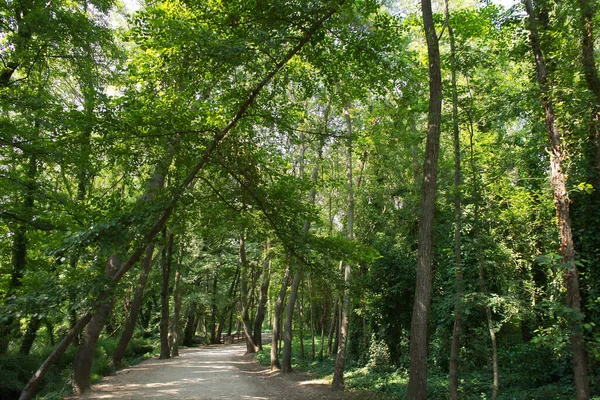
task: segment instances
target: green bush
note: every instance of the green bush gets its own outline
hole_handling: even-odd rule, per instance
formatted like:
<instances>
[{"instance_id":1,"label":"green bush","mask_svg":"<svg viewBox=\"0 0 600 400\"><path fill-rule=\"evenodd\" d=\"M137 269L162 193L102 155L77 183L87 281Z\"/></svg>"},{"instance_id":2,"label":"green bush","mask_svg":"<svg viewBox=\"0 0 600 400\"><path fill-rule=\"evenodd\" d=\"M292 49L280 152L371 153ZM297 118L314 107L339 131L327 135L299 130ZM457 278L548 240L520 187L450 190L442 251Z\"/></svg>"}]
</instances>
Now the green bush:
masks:
<instances>
[{"instance_id":1,"label":"green bush","mask_svg":"<svg viewBox=\"0 0 600 400\"><path fill-rule=\"evenodd\" d=\"M390 370L392 366L389 348L386 342L382 340L377 340L375 334L373 334L371 340L371 344L369 350L369 359L367 365L371 371L378 372Z\"/></svg>"}]
</instances>

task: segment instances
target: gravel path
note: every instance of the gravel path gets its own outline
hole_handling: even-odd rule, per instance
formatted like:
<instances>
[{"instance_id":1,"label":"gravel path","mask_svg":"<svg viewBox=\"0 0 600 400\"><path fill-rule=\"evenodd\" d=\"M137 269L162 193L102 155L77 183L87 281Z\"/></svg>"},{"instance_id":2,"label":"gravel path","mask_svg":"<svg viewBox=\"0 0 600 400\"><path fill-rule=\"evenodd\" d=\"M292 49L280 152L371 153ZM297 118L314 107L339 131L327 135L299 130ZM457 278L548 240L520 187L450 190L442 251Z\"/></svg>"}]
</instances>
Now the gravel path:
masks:
<instances>
[{"instance_id":1,"label":"gravel path","mask_svg":"<svg viewBox=\"0 0 600 400\"><path fill-rule=\"evenodd\" d=\"M251 399L255 400L272 399L299 400L310 399L356 399L358 394L333 392L327 382L310 380L307 375L296 372L289 374L272 373L269 368L259 365L251 355L244 355L246 347L244 342L230 345L218 345L180 350L180 357L165 360L151 359L132 367L119 371L116 375L105 377L99 384L92 386L92 392L84 397L73 396L68 399L228 399Z\"/></svg>"}]
</instances>

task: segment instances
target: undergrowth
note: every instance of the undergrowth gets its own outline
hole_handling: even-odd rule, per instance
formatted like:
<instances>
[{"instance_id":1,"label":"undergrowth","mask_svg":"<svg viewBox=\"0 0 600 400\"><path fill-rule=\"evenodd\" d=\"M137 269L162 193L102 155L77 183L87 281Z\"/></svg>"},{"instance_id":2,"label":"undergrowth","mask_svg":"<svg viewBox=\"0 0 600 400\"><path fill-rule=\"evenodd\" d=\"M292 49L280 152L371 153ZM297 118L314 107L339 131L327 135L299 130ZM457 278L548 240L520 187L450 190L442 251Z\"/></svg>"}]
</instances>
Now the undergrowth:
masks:
<instances>
[{"instance_id":1,"label":"undergrowth","mask_svg":"<svg viewBox=\"0 0 600 400\"><path fill-rule=\"evenodd\" d=\"M19 354L17 348L11 348L7 354L0 356L0 400L6 400L18 398L25 385L37 369L53 350L54 346L44 346L34 345L29 355ZM42 382L41 387L36 396L37 400L57 400L69 395L73 392L72 383L72 368L77 348L71 345L67 350L47 373ZM103 377L115 372L112 362L112 356L117 344L117 339L111 338L100 338L98 342L94 361L92 366L91 383L96 383ZM128 345L123 362L124 367L135 365L143 360L158 354L159 348L158 344L149 339L133 338Z\"/></svg>"},{"instance_id":2,"label":"undergrowth","mask_svg":"<svg viewBox=\"0 0 600 400\"><path fill-rule=\"evenodd\" d=\"M563 366L545 364L547 374L537 368L541 368L535 358L520 359L522 349L516 348L511 350L516 354L504 354L505 358L512 358L513 364L506 362L500 376L499 400L571 400L574 396L574 389L570 371L563 371ZM346 390L377 392L377 398L384 400L406 399L406 394L408 383L408 366L393 366L387 370L373 366L373 360L367 360L361 364L355 360L347 360L344 377ZM293 368L307 373L315 379L322 379L332 382L335 362L335 355L318 360L318 353L313 361L310 346L310 338L305 338L305 357L300 356L299 341L296 337L293 343ZM461 373L460 386L460 398L467 400L478 400L491 398L491 371L469 371ZM445 400L449 398L448 379L447 373L438 369L430 367L428 378L428 400ZM271 344L267 344L255 357L261 365L270 365ZM565 374L559 379L549 373L555 370ZM600 393L594 392L593 400L600 400ZM533 377L532 373L541 375ZM316 347L319 348L318 337Z\"/></svg>"}]
</instances>

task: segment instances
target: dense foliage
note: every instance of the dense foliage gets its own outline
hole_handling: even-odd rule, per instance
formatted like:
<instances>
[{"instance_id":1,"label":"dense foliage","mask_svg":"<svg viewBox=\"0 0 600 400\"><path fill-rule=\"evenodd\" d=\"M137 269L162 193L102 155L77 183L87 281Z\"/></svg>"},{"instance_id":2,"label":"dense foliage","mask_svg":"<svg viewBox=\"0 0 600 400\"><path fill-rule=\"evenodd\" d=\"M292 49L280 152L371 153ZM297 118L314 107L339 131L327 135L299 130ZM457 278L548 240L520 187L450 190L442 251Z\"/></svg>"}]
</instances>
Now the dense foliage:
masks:
<instances>
[{"instance_id":1,"label":"dense foliage","mask_svg":"<svg viewBox=\"0 0 600 400\"><path fill-rule=\"evenodd\" d=\"M224 335L244 331L250 352L261 350L260 330L279 330L283 353L291 354L293 365L332 378L337 348L346 359L346 388L378 390L403 399L409 381L411 320L415 294L429 90L427 49L420 12L404 1L163 0L123 5L103 0L77 2L25 0L0 2L0 398L17 398L40 365L67 341L26 397L54 398L87 389L91 380L148 355L177 356L176 344L219 343ZM600 361L600 82L595 64L596 1L535 0L534 14L519 3L508 9L487 1L434 2L433 17L439 40L443 101L433 244L432 299L427 328L429 398L449 398L448 374L457 314L461 317L458 353L460 398L575 398L572 340L583 337L591 396L600 396L597 372ZM553 105L561 146L575 252L573 263L565 258L554 189L552 146L548 142L547 104ZM532 48L530 15L535 15L547 76L542 82ZM569 272L578 270L580 307L572 307ZM459 181L455 181L455 145L460 151ZM272 352L271 366L279 367L278 351ZM115 356L123 344L123 362Z\"/></svg>"}]
</instances>

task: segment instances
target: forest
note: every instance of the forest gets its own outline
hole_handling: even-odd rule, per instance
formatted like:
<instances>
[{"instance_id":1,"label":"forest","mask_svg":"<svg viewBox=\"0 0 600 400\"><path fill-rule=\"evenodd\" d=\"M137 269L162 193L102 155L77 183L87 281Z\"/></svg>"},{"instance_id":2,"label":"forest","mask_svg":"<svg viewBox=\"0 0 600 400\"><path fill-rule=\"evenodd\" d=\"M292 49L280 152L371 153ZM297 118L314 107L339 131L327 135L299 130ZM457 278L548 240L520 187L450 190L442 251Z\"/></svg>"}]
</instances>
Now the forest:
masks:
<instances>
[{"instance_id":1,"label":"forest","mask_svg":"<svg viewBox=\"0 0 600 400\"><path fill-rule=\"evenodd\" d=\"M149 0L120 2L115 0L1 0L0 17L0 399L58 399L73 393L85 393L102 377L148 357L175 358L182 347L219 343L237 333L245 337L247 352L283 375L299 369L328 380L333 389L371 392L380 399L600 399L600 147L600 89L597 0L523 0L508 4L483 0ZM262 344L264 332L274 339Z\"/></svg>"}]
</instances>

